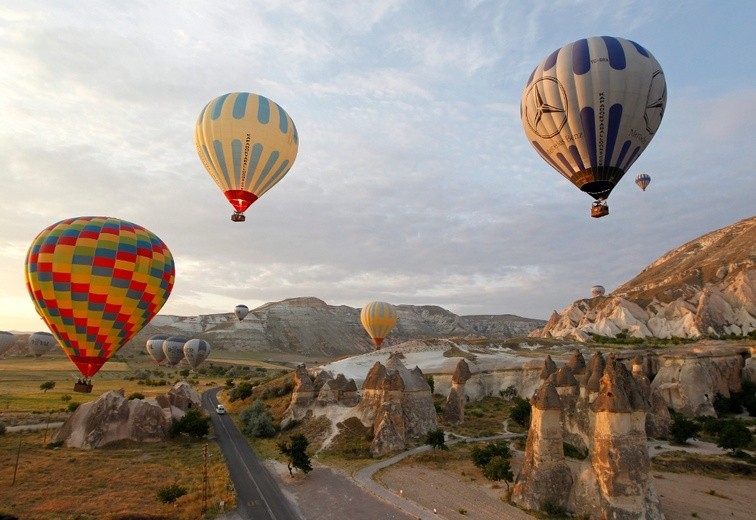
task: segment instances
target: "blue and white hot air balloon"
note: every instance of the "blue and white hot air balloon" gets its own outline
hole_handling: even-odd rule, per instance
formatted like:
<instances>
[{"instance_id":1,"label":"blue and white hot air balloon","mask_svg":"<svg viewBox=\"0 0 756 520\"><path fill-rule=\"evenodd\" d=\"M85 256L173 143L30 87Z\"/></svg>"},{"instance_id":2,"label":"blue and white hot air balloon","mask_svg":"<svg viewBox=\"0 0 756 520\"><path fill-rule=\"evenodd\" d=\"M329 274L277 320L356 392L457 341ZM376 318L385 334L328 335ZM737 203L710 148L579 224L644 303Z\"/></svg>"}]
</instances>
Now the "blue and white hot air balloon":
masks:
<instances>
[{"instance_id":1,"label":"blue and white hot air balloon","mask_svg":"<svg viewBox=\"0 0 756 520\"><path fill-rule=\"evenodd\" d=\"M554 51L534 70L527 82L521 98L521 120L527 139L543 159L578 188L594 198L592 217L608 215L606 200L616 185L652 140L661 122L665 108L667 91L663 70L651 53L639 44L622 38L603 36L578 40Z\"/></svg>"}]
</instances>

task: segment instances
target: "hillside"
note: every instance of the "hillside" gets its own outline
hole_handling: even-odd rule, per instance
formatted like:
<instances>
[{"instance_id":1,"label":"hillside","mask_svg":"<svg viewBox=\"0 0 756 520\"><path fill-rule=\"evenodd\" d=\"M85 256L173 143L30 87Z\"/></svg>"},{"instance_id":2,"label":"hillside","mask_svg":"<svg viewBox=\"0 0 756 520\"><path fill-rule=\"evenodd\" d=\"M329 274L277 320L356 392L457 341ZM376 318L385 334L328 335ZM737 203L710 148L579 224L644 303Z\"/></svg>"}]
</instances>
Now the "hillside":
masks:
<instances>
[{"instance_id":1,"label":"hillside","mask_svg":"<svg viewBox=\"0 0 756 520\"><path fill-rule=\"evenodd\" d=\"M692 338L733 334L746 336L756 330L756 217L752 217L706 234L668 252L610 294L589 299L578 300L559 313L555 311L544 328L533 332L532 336L564 338L586 341L591 333L612 337L624 332L633 337Z\"/></svg>"},{"instance_id":2,"label":"hillside","mask_svg":"<svg viewBox=\"0 0 756 520\"><path fill-rule=\"evenodd\" d=\"M265 304L252 310L241 323L230 313L186 317L158 315L124 348L142 348L149 337L156 334L180 335L205 339L215 348L231 351L272 352L333 357L369 352L374 349L374 345L360 324L360 309L344 306L332 306L317 298L303 297ZM386 346L414 339L443 338L457 337L502 339L516 336L526 336L535 329L544 325L545 321L509 315L459 316L438 306L397 305L397 325L384 342Z\"/></svg>"}]
</instances>

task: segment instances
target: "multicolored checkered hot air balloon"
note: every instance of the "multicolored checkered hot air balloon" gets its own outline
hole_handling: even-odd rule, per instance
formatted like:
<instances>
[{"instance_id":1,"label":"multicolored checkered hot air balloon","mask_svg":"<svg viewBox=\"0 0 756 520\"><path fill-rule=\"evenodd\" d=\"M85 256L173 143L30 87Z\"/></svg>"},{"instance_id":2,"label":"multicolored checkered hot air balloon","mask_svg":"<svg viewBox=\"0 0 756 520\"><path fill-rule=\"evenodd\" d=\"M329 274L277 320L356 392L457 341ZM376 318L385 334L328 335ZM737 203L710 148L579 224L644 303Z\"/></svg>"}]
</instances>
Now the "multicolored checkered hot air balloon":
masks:
<instances>
[{"instance_id":1,"label":"multicolored checkered hot air balloon","mask_svg":"<svg viewBox=\"0 0 756 520\"><path fill-rule=\"evenodd\" d=\"M616 185L652 140L661 122L665 109L667 92L664 74L659 63L649 51L637 43L617 37L604 36L581 39L557 49L535 68L524 89L521 101L521 120L527 139L543 159L574 185L594 198L591 215L598 218L609 214L606 200Z\"/></svg>"},{"instance_id":2,"label":"multicolored checkered hot air balloon","mask_svg":"<svg viewBox=\"0 0 756 520\"><path fill-rule=\"evenodd\" d=\"M86 216L63 220L43 230L33 241L27 254L25 274L28 291L38 311L61 347L86 379L93 377L113 354L136 334L158 313L169 297L175 278L175 266L171 252L157 236L143 227L117 218Z\"/></svg>"},{"instance_id":3,"label":"multicolored checkered hot air balloon","mask_svg":"<svg viewBox=\"0 0 756 520\"><path fill-rule=\"evenodd\" d=\"M198 154L205 168L224 194L235 210L231 221L240 222L245 220L244 213L250 205L281 180L288 173L296 158L299 144L297 130L291 118L279 105L263 96L244 92L223 94L209 102L202 110L195 126L195 143Z\"/></svg>"},{"instance_id":4,"label":"multicolored checkered hot air balloon","mask_svg":"<svg viewBox=\"0 0 756 520\"><path fill-rule=\"evenodd\" d=\"M394 327L397 321L396 310L390 303L374 301L369 303L362 308L360 316L361 322L363 326L373 340L376 345L376 350L379 350L383 341L388 334Z\"/></svg>"}]
</instances>

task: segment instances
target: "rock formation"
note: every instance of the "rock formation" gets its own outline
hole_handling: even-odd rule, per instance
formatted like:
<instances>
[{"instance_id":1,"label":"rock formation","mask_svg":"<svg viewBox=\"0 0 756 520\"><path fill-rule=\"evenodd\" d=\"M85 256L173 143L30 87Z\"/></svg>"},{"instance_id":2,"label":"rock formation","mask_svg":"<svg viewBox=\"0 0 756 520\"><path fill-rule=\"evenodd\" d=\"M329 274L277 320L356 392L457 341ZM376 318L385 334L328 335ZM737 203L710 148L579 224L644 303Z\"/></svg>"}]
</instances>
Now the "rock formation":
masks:
<instances>
[{"instance_id":1,"label":"rock formation","mask_svg":"<svg viewBox=\"0 0 756 520\"><path fill-rule=\"evenodd\" d=\"M106 392L97 399L79 406L74 413L53 436L52 442L62 442L66 447L87 448L97 448L120 440L132 440L140 442L158 442L166 439L173 420L181 417L191 408L201 409L200 395L187 383L179 382L166 393L154 399L125 399L123 390Z\"/></svg>"},{"instance_id":2,"label":"rock formation","mask_svg":"<svg viewBox=\"0 0 756 520\"><path fill-rule=\"evenodd\" d=\"M452 377L452 385L446 401L444 412L444 422L447 424L460 424L464 422L464 412L466 400L465 388L465 384L470 378L472 374L467 363L464 359L460 359Z\"/></svg>"},{"instance_id":3,"label":"rock formation","mask_svg":"<svg viewBox=\"0 0 756 520\"><path fill-rule=\"evenodd\" d=\"M336 378L326 371L320 371L313 381L304 364L299 364L294 373L294 387L290 403L283 415L280 427L284 428L293 421L301 420L315 407L324 407L333 405L350 407L354 407L358 402L359 398L356 384L353 379L348 379L342 374L338 374Z\"/></svg>"},{"instance_id":4,"label":"rock formation","mask_svg":"<svg viewBox=\"0 0 756 520\"><path fill-rule=\"evenodd\" d=\"M560 313L554 313L544 327L533 332L531 336L560 338L579 341L588 341L591 334L614 337L621 333L631 337L684 338L695 338L733 334L745 336L756 330L756 217L751 217L725 228L706 234L664 255L609 295L576 301Z\"/></svg>"},{"instance_id":5,"label":"rock formation","mask_svg":"<svg viewBox=\"0 0 756 520\"><path fill-rule=\"evenodd\" d=\"M561 367L544 382L533 399L531 421L523 467L515 482L512 499L517 504L528 509L539 510L549 505L563 507L576 515L594 519L644 519L655 520L664 518L649 472L650 466L647 446L646 421L650 403L650 387L638 367L633 373L612 354L606 360L598 352L588 363L582 384L572 373L571 366L581 366L578 360ZM565 460L563 442L587 453L587 457L581 461ZM596 392L587 388L597 379L599 384ZM632 365L642 366L641 362Z\"/></svg>"}]
</instances>

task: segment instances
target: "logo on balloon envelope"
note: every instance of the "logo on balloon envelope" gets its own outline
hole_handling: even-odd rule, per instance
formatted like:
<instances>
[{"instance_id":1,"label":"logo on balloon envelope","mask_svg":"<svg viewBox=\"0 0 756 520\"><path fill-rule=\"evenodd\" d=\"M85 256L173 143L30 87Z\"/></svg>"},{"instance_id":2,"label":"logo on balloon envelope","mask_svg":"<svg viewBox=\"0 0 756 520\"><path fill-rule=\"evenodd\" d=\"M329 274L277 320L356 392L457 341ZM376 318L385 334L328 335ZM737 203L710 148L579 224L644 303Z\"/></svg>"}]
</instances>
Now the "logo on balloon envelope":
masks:
<instances>
[{"instance_id":1,"label":"logo on balloon envelope","mask_svg":"<svg viewBox=\"0 0 756 520\"><path fill-rule=\"evenodd\" d=\"M644 118L646 125L646 129L648 133L654 135L660 125L664 112L666 96L666 83L664 75L661 70L657 70L652 77Z\"/></svg>"},{"instance_id":2,"label":"logo on balloon envelope","mask_svg":"<svg viewBox=\"0 0 756 520\"><path fill-rule=\"evenodd\" d=\"M561 131L567 120L567 110L568 102L564 88L556 78L550 77L544 77L533 83L527 95L524 109L525 117L532 131L542 138L550 138L555 136ZM558 114L558 117L553 115L545 120L552 124L545 124L544 114Z\"/></svg>"}]
</instances>

